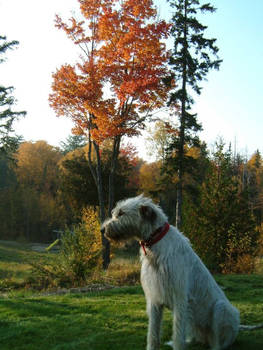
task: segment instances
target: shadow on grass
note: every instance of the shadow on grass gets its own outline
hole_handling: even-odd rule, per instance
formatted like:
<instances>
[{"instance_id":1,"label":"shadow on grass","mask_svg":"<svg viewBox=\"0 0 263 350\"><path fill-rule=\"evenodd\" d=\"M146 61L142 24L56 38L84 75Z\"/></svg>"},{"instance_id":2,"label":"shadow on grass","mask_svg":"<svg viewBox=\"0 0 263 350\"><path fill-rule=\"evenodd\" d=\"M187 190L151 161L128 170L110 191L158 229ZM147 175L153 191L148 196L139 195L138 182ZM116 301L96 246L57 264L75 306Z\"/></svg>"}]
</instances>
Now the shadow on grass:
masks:
<instances>
[{"instance_id":1,"label":"shadow on grass","mask_svg":"<svg viewBox=\"0 0 263 350\"><path fill-rule=\"evenodd\" d=\"M141 312L146 307L141 289L133 291L131 287L131 294L126 291L116 291L98 294L80 295L73 295L39 298L4 299L0 300L0 312L1 316L0 327L1 349L90 349L123 349L124 344L126 349L145 349L145 337L147 322L145 312Z\"/></svg>"},{"instance_id":2,"label":"shadow on grass","mask_svg":"<svg viewBox=\"0 0 263 350\"><path fill-rule=\"evenodd\" d=\"M69 294L61 296L33 297L0 299L0 328L1 350L33 350L63 350L75 349L104 350L143 350L146 346L147 320L144 296L141 287L130 287L110 290L102 292L82 294ZM216 278L220 285L226 287L225 291L229 298L241 310L241 317L248 324L263 322L263 292L261 276L220 276ZM241 332L230 350L261 350L263 342L263 329L251 332ZM169 340L172 332L171 319L171 312L165 311L163 327L163 341ZM189 350L204 350L205 346L197 345L191 345ZM160 350L168 350L168 346L162 345Z\"/></svg>"}]
</instances>

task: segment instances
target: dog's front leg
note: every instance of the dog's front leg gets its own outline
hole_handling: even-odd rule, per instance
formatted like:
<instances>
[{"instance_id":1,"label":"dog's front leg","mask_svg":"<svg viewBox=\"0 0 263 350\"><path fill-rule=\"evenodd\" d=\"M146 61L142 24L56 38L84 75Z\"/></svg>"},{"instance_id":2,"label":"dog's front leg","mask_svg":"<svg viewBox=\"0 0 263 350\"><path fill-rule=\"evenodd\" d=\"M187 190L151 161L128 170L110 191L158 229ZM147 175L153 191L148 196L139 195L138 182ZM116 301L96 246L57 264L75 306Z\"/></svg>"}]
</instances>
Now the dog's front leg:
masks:
<instances>
[{"instance_id":1,"label":"dog's front leg","mask_svg":"<svg viewBox=\"0 0 263 350\"><path fill-rule=\"evenodd\" d=\"M148 329L147 342L147 350L155 350L159 349L160 345L161 322L162 320L163 306L161 305L154 304L148 301L147 306L147 311L149 319Z\"/></svg>"},{"instance_id":2,"label":"dog's front leg","mask_svg":"<svg viewBox=\"0 0 263 350\"><path fill-rule=\"evenodd\" d=\"M185 338L186 329L187 315L187 303L185 298L180 298L180 302L174 305L173 314L173 346L174 350L184 350L186 345Z\"/></svg>"}]
</instances>

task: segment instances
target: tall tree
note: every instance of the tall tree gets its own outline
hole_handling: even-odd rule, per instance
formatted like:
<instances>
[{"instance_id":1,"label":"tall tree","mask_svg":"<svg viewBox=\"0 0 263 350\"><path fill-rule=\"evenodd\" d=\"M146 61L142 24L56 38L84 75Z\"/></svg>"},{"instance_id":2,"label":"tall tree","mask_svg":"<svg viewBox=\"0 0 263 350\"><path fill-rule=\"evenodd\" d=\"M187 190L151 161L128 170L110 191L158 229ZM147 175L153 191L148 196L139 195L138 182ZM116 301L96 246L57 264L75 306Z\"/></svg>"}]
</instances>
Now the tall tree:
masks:
<instances>
[{"instance_id":1,"label":"tall tree","mask_svg":"<svg viewBox=\"0 0 263 350\"><path fill-rule=\"evenodd\" d=\"M206 176L201 186L199 203L189 203L188 214L188 219L184 224L184 229L188 234L195 248L202 258L211 269L215 271L237 271L238 265L246 254L252 257L256 254L258 233L256 230L256 225L252 211L250 207L248 190L242 186L241 175L236 173L235 165L231 148L224 150L224 144L222 140L218 141L215 146L215 151L211 154L210 163Z\"/></svg>"},{"instance_id":2,"label":"tall tree","mask_svg":"<svg viewBox=\"0 0 263 350\"><path fill-rule=\"evenodd\" d=\"M86 138L82 135L69 135L66 139L65 141L61 141L60 144L63 154L66 154L80 148L84 147L86 144Z\"/></svg>"},{"instance_id":3,"label":"tall tree","mask_svg":"<svg viewBox=\"0 0 263 350\"><path fill-rule=\"evenodd\" d=\"M62 156L60 150L49 145L43 141L39 141L34 143L28 142L21 144L18 150L13 156L15 163L4 153L0 154L0 235L1 239L16 239L21 238L37 242L49 242L54 238L54 234L53 230L63 229L69 218L69 211L59 188L60 181L58 163Z\"/></svg>"},{"instance_id":4,"label":"tall tree","mask_svg":"<svg viewBox=\"0 0 263 350\"><path fill-rule=\"evenodd\" d=\"M203 36L207 27L201 24L197 18L200 13L213 13L216 9L208 3L201 5L199 0L167 0L174 11L172 18L173 25L171 31L174 42L174 46L170 60L170 64L173 73L172 78L175 78L177 85L170 95L169 105L176 105L179 119L179 133L175 137L170 147L173 151L176 150L177 154L175 167L178 172L176 219L177 226L180 227L182 223L183 181L186 157L185 154L186 150L185 145L195 145L198 140L195 136L201 127L197 120L197 115L190 113L194 101L190 94L192 90L198 94L202 93L200 83L206 76L210 69L218 69L221 62L217 57L218 49L215 45L216 39L208 39Z\"/></svg>"},{"instance_id":5,"label":"tall tree","mask_svg":"<svg viewBox=\"0 0 263 350\"><path fill-rule=\"evenodd\" d=\"M71 152L67 153L60 163L60 172L61 192L66 198L69 205L76 216L78 218L82 216L82 210L88 206L99 206L97 194L87 160L88 150L88 146L79 148ZM129 147L121 148L115 179L115 182L118 187L118 191L116 194L116 199L119 200L123 198L135 195L138 187L136 180L136 174L137 176L136 168L138 161ZM101 151L102 168L103 188L104 192L108 192L108 184L105 180L109 177L110 159L110 151L106 146ZM92 158L93 163L95 160L95 153Z\"/></svg>"},{"instance_id":6,"label":"tall tree","mask_svg":"<svg viewBox=\"0 0 263 350\"><path fill-rule=\"evenodd\" d=\"M10 135L13 131L12 127L14 120L26 114L24 111L20 112L16 112L12 110L12 106L14 105L16 101L12 94L14 87L5 87L0 84L0 152L7 151L14 151L18 146L20 139L19 137L15 137ZM12 49L18 45L18 41L13 41L7 42L5 36L0 36L0 63L3 63L5 60L3 56L8 49Z\"/></svg>"},{"instance_id":7,"label":"tall tree","mask_svg":"<svg viewBox=\"0 0 263 350\"><path fill-rule=\"evenodd\" d=\"M21 199L21 210L24 217L20 219L21 231L28 240L37 239L41 241L47 241L52 239L52 230L63 228L65 221L65 209L60 201L59 190L60 177L58 164L62 156L60 149L47 144L45 141L38 141L36 142L25 142L21 144L15 155L16 165L15 169L19 186L18 193Z\"/></svg>"},{"instance_id":8,"label":"tall tree","mask_svg":"<svg viewBox=\"0 0 263 350\"><path fill-rule=\"evenodd\" d=\"M150 156L155 156L157 160L160 160L162 164L165 164L166 159L167 149L172 141L174 133L176 132L177 128L176 126L172 125L172 123L168 120L157 120L155 124L153 129L149 128L148 131L149 136L147 137L146 142L146 147Z\"/></svg>"},{"instance_id":9,"label":"tall tree","mask_svg":"<svg viewBox=\"0 0 263 350\"><path fill-rule=\"evenodd\" d=\"M50 145L45 141L38 141L34 143L30 142L25 142L21 144L16 154L17 169L16 170L20 183L35 189L40 193L41 192L47 193L55 197L57 191L59 179L58 161L63 157L59 149Z\"/></svg>"},{"instance_id":10,"label":"tall tree","mask_svg":"<svg viewBox=\"0 0 263 350\"><path fill-rule=\"evenodd\" d=\"M156 11L151 0L78 0L84 20L80 21L73 17L67 25L57 16L56 24L59 29L63 29L71 40L80 47L82 54L80 61L75 66L67 65L62 66L53 76L52 94L50 96L50 103L58 115L69 116L76 124L75 133L85 134L88 140L89 148L89 164L97 188L100 207L100 220L104 221L106 213L102 179L102 167L100 147L105 140L110 140L112 146L110 171L108 181L108 212L110 213L114 203L114 180L120 148L121 140L124 135L131 136L138 134L151 110L161 105L166 97L167 90L161 79L165 73L165 65L168 56L162 41L167 35L170 26L163 21L158 21ZM103 267L107 268L110 256L109 244L103 235L102 240L104 246L103 257ZM94 148L97 159L95 168L91 160Z\"/></svg>"},{"instance_id":11,"label":"tall tree","mask_svg":"<svg viewBox=\"0 0 263 350\"><path fill-rule=\"evenodd\" d=\"M258 149L251 157L245 166L243 179L245 180L244 186L246 187L249 193L249 200L251 208L252 209L259 226L262 222L263 214L262 202L263 204L263 159Z\"/></svg>"}]
</instances>

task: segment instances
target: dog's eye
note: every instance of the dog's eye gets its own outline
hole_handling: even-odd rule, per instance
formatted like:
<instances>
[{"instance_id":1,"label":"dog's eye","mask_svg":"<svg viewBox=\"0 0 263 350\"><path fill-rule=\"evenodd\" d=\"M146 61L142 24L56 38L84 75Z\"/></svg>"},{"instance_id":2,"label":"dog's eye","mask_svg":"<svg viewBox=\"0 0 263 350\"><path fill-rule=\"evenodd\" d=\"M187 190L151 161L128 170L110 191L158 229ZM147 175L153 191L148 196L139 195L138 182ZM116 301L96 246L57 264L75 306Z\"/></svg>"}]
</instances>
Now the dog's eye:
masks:
<instances>
[{"instance_id":1,"label":"dog's eye","mask_svg":"<svg viewBox=\"0 0 263 350\"><path fill-rule=\"evenodd\" d=\"M118 218L119 217L123 215L124 215L124 213L121 209L118 214Z\"/></svg>"}]
</instances>

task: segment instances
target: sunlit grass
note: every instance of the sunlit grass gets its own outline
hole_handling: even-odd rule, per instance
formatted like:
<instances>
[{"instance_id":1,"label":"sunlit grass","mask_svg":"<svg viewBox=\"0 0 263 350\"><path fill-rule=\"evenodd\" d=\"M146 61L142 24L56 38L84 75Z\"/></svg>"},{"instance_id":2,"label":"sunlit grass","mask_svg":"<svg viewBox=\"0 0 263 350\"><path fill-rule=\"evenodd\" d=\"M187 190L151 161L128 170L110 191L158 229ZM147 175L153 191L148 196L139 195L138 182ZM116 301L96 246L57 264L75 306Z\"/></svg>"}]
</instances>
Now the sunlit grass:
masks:
<instances>
[{"instance_id":1,"label":"sunlit grass","mask_svg":"<svg viewBox=\"0 0 263 350\"><path fill-rule=\"evenodd\" d=\"M147 321L145 300L142 289L139 285L139 273L140 267L138 255L131 256L127 251L116 251L108 272L96 277L113 285L127 285L136 284L136 286L123 287L95 293L55 295L42 296L33 292L13 291L11 283L9 292L0 294L0 350L44 350L48 349L53 350L85 349L94 350L123 350L143 350L146 346ZM255 324L263 322L263 275L229 275L227 276L216 276L216 279L234 305L238 307L241 313L241 320L243 324ZM30 266L29 261L49 258L53 255L31 251L27 245L23 245L0 242L0 268L1 280L10 278L15 283L21 282L20 288L24 286L23 282L30 273ZM261 350L263 342L263 330L258 330L251 332L241 332L230 350ZM171 313L167 310L164 315L162 345L160 350L169 350L163 343L170 339L172 330ZM202 345L190 345L189 350L205 350Z\"/></svg>"},{"instance_id":2,"label":"sunlit grass","mask_svg":"<svg viewBox=\"0 0 263 350\"><path fill-rule=\"evenodd\" d=\"M8 290L15 288L24 287L27 280L31 273L32 266L29 264L35 261L39 261L47 258L47 254L32 251L29 244L23 244L15 242L7 241L0 241L0 292Z\"/></svg>"},{"instance_id":3,"label":"sunlit grass","mask_svg":"<svg viewBox=\"0 0 263 350\"><path fill-rule=\"evenodd\" d=\"M117 258L113 259L106 273L102 276L104 280L115 285L123 286L124 285L135 285L139 284L140 278L140 263L138 257L134 257L130 258Z\"/></svg>"},{"instance_id":4,"label":"sunlit grass","mask_svg":"<svg viewBox=\"0 0 263 350\"><path fill-rule=\"evenodd\" d=\"M145 309L145 299L141 287L135 287L119 288L103 292L82 294L69 294L62 296L0 298L0 329L1 349L5 350L14 349L36 350L59 349L120 350L124 348L128 350L143 350L146 346L147 320ZM252 324L262 321L263 315L263 307L262 303L263 297L263 283L259 276L220 276L219 281L225 288L226 293L232 302L240 309L242 322L248 324ZM259 330L252 332L241 332L230 350L261 350L263 342L263 330ZM163 325L163 338L161 350L169 349L163 343L170 339L172 329L170 312L166 310ZM189 350L200 350L206 348L200 345L191 345ZM253 294L250 288L253 287Z\"/></svg>"}]
</instances>

